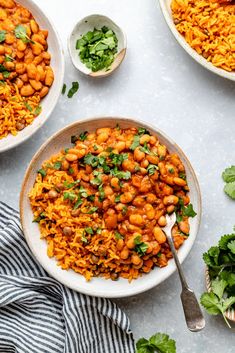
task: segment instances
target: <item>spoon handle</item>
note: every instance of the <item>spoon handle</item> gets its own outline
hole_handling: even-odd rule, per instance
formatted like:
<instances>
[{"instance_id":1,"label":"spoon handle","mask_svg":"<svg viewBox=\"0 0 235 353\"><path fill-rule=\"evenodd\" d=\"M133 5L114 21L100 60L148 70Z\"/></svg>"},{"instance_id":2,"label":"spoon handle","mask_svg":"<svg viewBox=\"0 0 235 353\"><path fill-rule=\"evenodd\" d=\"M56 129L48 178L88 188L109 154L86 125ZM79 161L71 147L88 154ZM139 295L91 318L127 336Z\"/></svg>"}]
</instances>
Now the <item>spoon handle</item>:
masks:
<instances>
[{"instance_id":1,"label":"spoon handle","mask_svg":"<svg viewBox=\"0 0 235 353\"><path fill-rule=\"evenodd\" d=\"M184 312L186 322L187 326L190 331L195 332L202 330L205 326L205 321L200 307L196 297L193 291L189 288L180 263L178 257L171 235L169 232L166 232L167 238L176 264L181 282L182 288L181 296L181 300Z\"/></svg>"}]
</instances>

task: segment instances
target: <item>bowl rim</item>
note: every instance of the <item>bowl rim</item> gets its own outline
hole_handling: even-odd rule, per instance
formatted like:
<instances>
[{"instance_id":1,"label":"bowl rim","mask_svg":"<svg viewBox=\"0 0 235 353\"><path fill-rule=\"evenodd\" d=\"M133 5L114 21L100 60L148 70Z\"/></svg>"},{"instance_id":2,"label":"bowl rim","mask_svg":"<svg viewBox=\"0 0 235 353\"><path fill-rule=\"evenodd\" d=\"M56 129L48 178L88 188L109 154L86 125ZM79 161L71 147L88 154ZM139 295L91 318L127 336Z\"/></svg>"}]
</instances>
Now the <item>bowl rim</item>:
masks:
<instances>
[{"instance_id":1,"label":"bowl rim","mask_svg":"<svg viewBox=\"0 0 235 353\"><path fill-rule=\"evenodd\" d=\"M24 211L24 199L27 194L25 191L26 185L33 169L35 163L40 155L55 138L72 128L76 129L79 124L100 120L107 119L114 121L118 120L123 122L128 121L136 125L143 126L152 130L156 135L160 135L168 141L169 145L175 146L187 163L188 168L192 174L198 200L197 219L197 223L196 221L194 236L190 244L186 253L179 257L180 263L183 263L189 254L194 244L200 227L202 208L202 201L199 183L195 172L188 158L179 146L167 135L159 129L148 123L139 119L110 116L95 116L97 117L83 118L64 127L55 133L48 139L43 144L33 156L28 166L24 176L21 188L19 203L20 215L20 220L24 236L29 247L33 255L40 264L51 276L64 285L78 292L93 296L111 298L118 298L127 297L139 294L151 289L163 282L173 274L177 269L174 262L173 265L164 276L160 279L156 275L156 280L138 289L133 288L133 290L126 293L125 289L114 294L110 294L105 291L90 289L89 290L82 288L82 284L79 288L71 283L67 284L65 280L61 279L61 276L54 273L53 270L47 269L41 261L40 257L37 252L33 250L30 244L30 236L28 236L27 227L27 222L25 222Z\"/></svg>"},{"instance_id":2,"label":"bowl rim","mask_svg":"<svg viewBox=\"0 0 235 353\"><path fill-rule=\"evenodd\" d=\"M58 45L60 54L61 64L59 76L59 82L57 83L58 87L62 87L64 79L65 67L65 63L64 52L62 42L55 25L54 24L54 23L51 19L40 7L34 0L27 0L28 2L32 4L35 9L35 12L39 12L41 16L47 19L51 26L54 32ZM18 141L14 142L14 140L10 145L6 145L5 147L0 148L0 154L4 152L8 151L18 146L23 143L29 139L44 125L51 115L57 103L61 93L61 90L58 89L57 93L55 94L55 98L51 104L51 106L46 115L46 118L36 126L34 126L35 121L34 120L31 124L26 127L32 127L32 131L28 134L23 137ZM25 2L21 0L17 0L17 3L21 4L22 6L27 7L21 2ZM36 19L37 16L33 14L33 17ZM8 135L4 138L4 139L8 139ZM40 113L37 118L39 118L41 114L42 113ZM49 90L48 97L49 97L50 92Z\"/></svg>"},{"instance_id":3,"label":"bowl rim","mask_svg":"<svg viewBox=\"0 0 235 353\"><path fill-rule=\"evenodd\" d=\"M235 81L235 72L229 72L221 68L218 68L212 64L213 63L207 61L203 56L199 54L188 44L184 38L178 31L167 8L167 0L159 0L161 9L166 22L169 28L174 36L176 40L183 48L195 61L208 70L221 77L228 79L232 81Z\"/></svg>"},{"instance_id":4,"label":"bowl rim","mask_svg":"<svg viewBox=\"0 0 235 353\"><path fill-rule=\"evenodd\" d=\"M74 22L71 30L68 36L67 40L67 44L69 55L71 59L73 66L80 72L86 76L97 78L101 78L106 77L110 75L120 66L124 59L126 54L127 48L127 37L125 32L122 27L108 16L104 14L92 13L90 14L85 16ZM82 69L77 64L72 53L72 49L71 44L72 35L76 27L89 18L94 16L101 17L105 18L119 28L121 33L122 33L123 39L123 48L118 52L112 65L116 62L114 61L117 60L117 65L114 65L112 69L107 71L98 71L94 73L95 72L87 72L87 73Z\"/></svg>"}]
</instances>

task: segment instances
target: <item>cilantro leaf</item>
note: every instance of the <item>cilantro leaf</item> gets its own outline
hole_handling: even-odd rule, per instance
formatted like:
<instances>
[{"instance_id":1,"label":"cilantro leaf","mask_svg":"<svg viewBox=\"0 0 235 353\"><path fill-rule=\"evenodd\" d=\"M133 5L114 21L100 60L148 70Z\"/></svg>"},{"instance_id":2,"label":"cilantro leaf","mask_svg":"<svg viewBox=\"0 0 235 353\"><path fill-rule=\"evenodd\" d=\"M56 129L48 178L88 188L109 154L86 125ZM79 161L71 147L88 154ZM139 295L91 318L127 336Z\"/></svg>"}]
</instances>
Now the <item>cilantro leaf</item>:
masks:
<instances>
[{"instance_id":1,"label":"cilantro leaf","mask_svg":"<svg viewBox=\"0 0 235 353\"><path fill-rule=\"evenodd\" d=\"M27 34L27 32L26 28L22 25L21 26L20 24L16 26L14 30L15 37L18 39L20 39L25 43L30 43L34 44L36 43L32 41Z\"/></svg>"},{"instance_id":2,"label":"cilantro leaf","mask_svg":"<svg viewBox=\"0 0 235 353\"><path fill-rule=\"evenodd\" d=\"M88 131L83 131L85 132L80 133L79 138L81 141L85 141L87 137Z\"/></svg>"},{"instance_id":3,"label":"cilantro leaf","mask_svg":"<svg viewBox=\"0 0 235 353\"><path fill-rule=\"evenodd\" d=\"M93 229L91 228L93 227L86 227L84 230L85 232L91 235L95 234L94 233Z\"/></svg>"},{"instance_id":4,"label":"cilantro leaf","mask_svg":"<svg viewBox=\"0 0 235 353\"><path fill-rule=\"evenodd\" d=\"M147 168L147 170L149 174L149 175L153 175L156 171L157 170L159 169L157 165L151 164L149 164Z\"/></svg>"},{"instance_id":5,"label":"cilantro leaf","mask_svg":"<svg viewBox=\"0 0 235 353\"><path fill-rule=\"evenodd\" d=\"M75 193L71 192L64 192L64 200L68 200L66 199L73 201L76 199L77 195Z\"/></svg>"},{"instance_id":6,"label":"cilantro leaf","mask_svg":"<svg viewBox=\"0 0 235 353\"><path fill-rule=\"evenodd\" d=\"M235 254L235 240L233 240L229 242L227 246L230 251L234 254Z\"/></svg>"},{"instance_id":7,"label":"cilantro leaf","mask_svg":"<svg viewBox=\"0 0 235 353\"><path fill-rule=\"evenodd\" d=\"M82 205L83 202L81 198L77 198L79 199L75 202L75 204L73 208L74 210L78 209L78 207Z\"/></svg>"},{"instance_id":8,"label":"cilantro leaf","mask_svg":"<svg viewBox=\"0 0 235 353\"><path fill-rule=\"evenodd\" d=\"M176 353L176 345L174 340L169 338L168 334L157 333L154 335L148 340L144 338L139 339L136 344L137 352L135 353L151 353L155 352L160 353Z\"/></svg>"},{"instance_id":9,"label":"cilantro leaf","mask_svg":"<svg viewBox=\"0 0 235 353\"><path fill-rule=\"evenodd\" d=\"M149 155L152 154L152 153L147 145L146 141L144 144L145 145L141 147L140 150L141 151Z\"/></svg>"},{"instance_id":10,"label":"cilantro leaf","mask_svg":"<svg viewBox=\"0 0 235 353\"><path fill-rule=\"evenodd\" d=\"M215 246L213 246L207 252L203 254L203 259L205 263L209 266L214 267L214 266L218 266L219 257L220 253L220 251L219 247Z\"/></svg>"},{"instance_id":11,"label":"cilantro leaf","mask_svg":"<svg viewBox=\"0 0 235 353\"><path fill-rule=\"evenodd\" d=\"M45 177L47 174L45 170L41 168L41 169L38 170L38 174L39 173L43 176L41 177Z\"/></svg>"},{"instance_id":12,"label":"cilantro leaf","mask_svg":"<svg viewBox=\"0 0 235 353\"><path fill-rule=\"evenodd\" d=\"M121 165L123 161L127 159L129 154L125 153L120 154L110 153L109 157L112 164L116 166L119 165Z\"/></svg>"},{"instance_id":13,"label":"cilantro leaf","mask_svg":"<svg viewBox=\"0 0 235 353\"><path fill-rule=\"evenodd\" d=\"M33 115L37 116L41 113L42 109L43 108L39 105L34 109L33 114Z\"/></svg>"},{"instance_id":14,"label":"cilantro leaf","mask_svg":"<svg viewBox=\"0 0 235 353\"><path fill-rule=\"evenodd\" d=\"M227 286L227 282L225 280L221 280L218 279L214 280L213 280L211 284L212 288L212 292L216 294L219 299L221 299L223 296L226 286Z\"/></svg>"},{"instance_id":15,"label":"cilantro leaf","mask_svg":"<svg viewBox=\"0 0 235 353\"><path fill-rule=\"evenodd\" d=\"M72 86L69 90L67 96L68 98L72 98L74 94L78 91L79 87L79 83L77 82L72 82Z\"/></svg>"},{"instance_id":16,"label":"cilantro leaf","mask_svg":"<svg viewBox=\"0 0 235 353\"><path fill-rule=\"evenodd\" d=\"M123 235L120 233L116 231L115 230L114 236L115 234L115 237L117 240L122 239L124 239Z\"/></svg>"},{"instance_id":17,"label":"cilantro leaf","mask_svg":"<svg viewBox=\"0 0 235 353\"><path fill-rule=\"evenodd\" d=\"M190 204L186 207L183 207L182 210L183 215L188 217L192 217L192 218L196 216L198 214L194 211L193 206L194 205Z\"/></svg>"},{"instance_id":18,"label":"cilantro leaf","mask_svg":"<svg viewBox=\"0 0 235 353\"><path fill-rule=\"evenodd\" d=\"M64 82L61 93L63 94L61 95L64 95L66 91L67 86L66 85Z\"/></svg>"},{"instance_id":19,"label":"cilantro leaf","mask_svg":"<svg viewBox=\"0 0 235 353\"><path fill-rule=\"evenodd\" d=\"M0 42L1 44L4 40L5 42L6 36L6 31L5 30L1 30L0 33Z\"/></svg>"},{"instance_id":20,"label":"cilantro leaf","mask_svg":"<svg viewBox=\"0 0 235 353\"><path fill-rule=\"evenodd\" d=\"M118 167L115 167L115 168L111 170L111 174L116 177L120 179L124 179L127 180L131 178L131 174L130 171L121 171L116 168Z\"/></svg>"},{"instance_id":21,"label":"cilantro leaf","mask_svg":"<svg viewBox=\"0 0 235 353\"><path fill-rule=\"evenodd\" d=\"M235 305L235 297L233 296L231 297L230 297L224 300L223 305L223 310L225 311L229 309L234 303Z\"/></svg>"},{"instance_id":22,"label":"cilantro leaf","mask_svg":"<svg viewBox=\"0 0 235 353\"><path fill-rule=\"evenodd\" d=\"M230 198L235 199L235 181L227 183L224 187L224 191Z\"/></svg>"},{"instance_id":23,"label":"cilantro leaf","mask_svg":"<svg viewBox=\"0 0 235 353\"><path fill-rule=\"evenodd\" d=\"M146 134L150 135L150 132L144 128L143 127L139 127L138 129L138 133L140 136L144 134Z\"/></svg>"},{"instance_id":24,"label":"cilantro leaf","mask_svg":"<svg viewBox=\"0 0 235 353\"><path fill-rule=\"evenodd\" d=\"M231 166L231 167L225 169L223 173L222 172L222 177L225 182L227 183L234 182L235 180L235 166Z\"/></svg>"},{"instance_id":25,"label":"cilantro leaf","mask_svg":"<svg viewBox=\"0 0 235 353\"><path fill-rule=\"evenodd\" d=\"M89 211L85 213L90 214L91 214L95 213L98 209L98 207L91 207Z\"/></svg>"},{"instance_id":26,"label":"cilantro leaf","mask_svg":"<svg viewBox=\"0 0 235 353\"><path fill-rule=\"evenodd\" d=\"M227 234L221 237L221 238L218 245L219 245L219 248L223 250L227 250L228 244L231 240L235 240L235 233L231 233L233 234Z\"/></svg>"},{"instance_id":27,"label":"cilantro leaf","mask_svg":"<svg viewBox=\"0 0 235 353\"><path fill-rule=\"evenodd\" d=\"M54 163L53 168L56 170L60 170L62 163L58 161Z\"/></svg>"},{"instance_id":28,"label":"cilantro leaf","mask_svg":"<svg viewBox=\"0 0 235 353\"><path fill-rule=\"evenodd\" d=\"M200 301L203 306L209 314L214 315L216 315L220 313L223 313L223 309L219 299L213 292L209 292L211 293L206 293L202 294Z\"/></svg>"},{"instance_id":29,"label":"cilantro leaf","mask_svg":"<svg viewBox=\"0 0 235 353\"><path fill-rule=\"evenodd\" d=\"M137 148L140 144L140 137L138 135L134 135L133 141L130 147L130 149L134 151L136 147Z\"/></svg>"}]
</instances>

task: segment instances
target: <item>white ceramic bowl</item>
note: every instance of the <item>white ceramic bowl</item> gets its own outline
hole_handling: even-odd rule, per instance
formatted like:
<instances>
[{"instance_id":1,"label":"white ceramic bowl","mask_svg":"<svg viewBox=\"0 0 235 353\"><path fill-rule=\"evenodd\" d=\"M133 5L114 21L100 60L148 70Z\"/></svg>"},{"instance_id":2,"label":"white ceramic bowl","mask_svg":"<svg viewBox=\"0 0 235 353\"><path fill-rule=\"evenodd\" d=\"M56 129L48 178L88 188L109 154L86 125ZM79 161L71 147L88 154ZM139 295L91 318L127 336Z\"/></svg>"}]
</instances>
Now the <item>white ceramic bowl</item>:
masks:
<instances>
[{"instance_id":1,"label":"white ceramic bowl","mask_svg":"<svg viewBox=\"0 0 235 353\"><path fill-rule=\"evenodd\" d=\"M30 11L37 21L41 28L49 30L48 40L48 50L51 55L51 65L53 69L55 77L53 84L48 93L46 97L43 98L40 104L42 107L42 111L38 117L36 117L32 124L28 126L17 134L16 136L12 136L10 133L7 137L0 140L0 152L3 152L17 146L25 141L33 135L46 121L49 117L53 110L59 98L63 84L64 72L64 59L62 46L59 37L55 28L53 24L37 5L31 0L17 0L18 3L25 7Z\"/></svg>"},{"instance_id":2,"label":"white ceramic bowl","mask_svg":"<svg viewBox=\"0 0 235 353\"><path fill-rule=\"evenodd\" d=\"M154 127L141 121L128 118L103 117L103 118L84 119L70 125L62 129L49 139L39 150L33 158L28 168L23 182L20 199L20 212L22 225L26 240L32 252L38 261L50 275L65 285L77 291L90 295L102 297L125 297L137 294L145 291L159 284L171 275L176 269L174 261L170 260L167 267L163 268L156 268L149 273L135 280L130 283L126 280L121 278L118 281L106 280L102 278L94 278L88 283L82 275L76 273L72 270L64 271L56 264L56 260L52 259L47 256L47 245L45 241L40 239L40 235L39 228L37 223L32 223L33 215L28 197L28 194L34 184L37 170L41 167L42 162L58 152L65 147L70 145L70 139L72 135L77 135L83 131L87 131L91 132L100 127L115 127L117 123L123 128L143 126L152 133L157 135L162 143L166 145L170 151L178 153L186 169L187 178L190 189L190 195L191 201L197 213L196 217L190 220L191 233L189 237L178 251L179 257L181 263L189 253L197 234L199 226L201 214L201 200L200 191L197 179L192 167L186 156L174 142L162 132Z\"/></svg>"},{"instance_id":3,"label":"white ceramic bowl","mask_svg":"<svg viewBox=\"0 0 235 353\"><path fill-rule=\"evenodd\" d=\"M159 0L161 9L167 23L171 31L178 42L191 57L208 70L209 70L218 75L231 80L235 82L235 72L228 72L220 68L215 67L212 63L207 61L204 57L200 55L193 49L190 46L186 41L183 36L179 33L173 21L172 14L170 6L171 2L171 0Z\"/></svg>"},{"instance_id":4,"label":"white ceramic bowl","mask_svg":"<svg viewBox=\"0 0 235 353\"><path fill-rule=\"evenodd\" d=\"M73 64L77 69L83 73L92 77L104 77L109 75L113 72L119 67L125 57L127 44L125 32L115 23L111 19L106 16L95 14L86 17L80 20L74 27L68 39L68 48ZM118 40L118 50L114 61L108 70L105 69L94 72L87 68L86 65L81 62L79 55L79 50L76 49L76 44L77 40L81 38L85 34L89 31L93 31L95 28L99 29L104 26L106 26L113 31L116 35Z\"/></svg>"}]
</instances>

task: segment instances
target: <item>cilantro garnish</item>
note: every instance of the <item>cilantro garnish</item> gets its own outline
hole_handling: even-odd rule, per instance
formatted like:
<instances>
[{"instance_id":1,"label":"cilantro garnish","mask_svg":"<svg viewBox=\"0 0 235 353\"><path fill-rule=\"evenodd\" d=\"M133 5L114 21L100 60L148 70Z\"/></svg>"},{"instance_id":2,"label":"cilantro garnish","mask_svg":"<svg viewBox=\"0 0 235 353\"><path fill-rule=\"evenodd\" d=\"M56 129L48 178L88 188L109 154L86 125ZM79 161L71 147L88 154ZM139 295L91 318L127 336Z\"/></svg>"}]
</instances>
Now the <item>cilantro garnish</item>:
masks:
<instances>
[{"instance_id":1,"label":"cilantro garnish","mask_svg":"<svg viewBox=\"0 0 235 353\"><path fill-rule=\"evenodd\" d=\"M116 231L115 230L114 236L115 234L115 237L117 240L122 239L124 239L123 235L120 233Z\"/></svg>"},{"instance_id":2,"label":"cilantro garnish","mask_svg":"<svg viewBox=\"0 0 235 353\"><path fill-rule=\"evenodd\" d=\"M138 129L138 133L140 136L144 134L146 134L150 135L150 132L144 128L143 127L139 127Z\"/></svg>"},{"instance_id":3,"label":"cilantro garnish","mask_svg":"<svg viewBox=\"0 0 235 353\"><path fill-rule=\"evenodd\" d=\"M91 235L95 234L94 233L93 229L91 228L93 227L86 227L84 230L85 232Z\"/></svg>"},{"instance_id":4,"label":"cilantro garnish","mask_svg":"<svg viewBox=\"0 0 235 353\"><path fill-rule=\"evenodd\" d=\"M141 236L137 236L136 238L135 236L134 242L136 245L134 249L139 255L139 256L143 256L146 252L148 248L148 245L145 243L141 241Z\"/></svg>"},{"instance_id":5,"label":"cilantro garnish","mask_svg":"<svg viewBox=\"0 0 235 353\"><path fill-rule=\"evenodd\" d=\"M153 175L156 171L157 170L159 169L157 165L149 164L147 168L147 169L149 175Z\"/></svg>"},{"instance_id":6,"label":"cilantro garnish","mask_svg":"<svg viewBox=\"0 0 235 353\"><path fill-rule=\"evenodd\" d=\"M144 338L139 339L136 344L136 349L137 349L136 353L155 353L153 352L160 353L176 353L176 345L174 340L169 338L170 337L166 334L160 333L156 333L155 335L151 336L148 340Z\"/></svg>"},{"instance_id":7,"label":"cilantro garnish","mask_svg":"<svg viewBox=\"0 0 235 353\"><path fill-rule=\"evenodd\" d=\"M45 177L47 174L45 170L41 168L41 169L38 170L38 174L39 173L43 176L41 177Z\"/></svg>"},{"instance_id":8,"label":"cilantro garnish","mask_svg":"<svg viewBox=\"0 0 235 353\"><path fill-rule=\"evenodd\" d=\"M99 185L98 189L99 191L99 197L98 198L101 203L103 201L105 197L105 193L103 188L102 185Z\"/></svg>"},{"instance_id":9,"label":"cilantro garnish","mask_svg":"<svg viewBox=\"0 0 235 353\"><path fill-rule=\"evenodd\" d=\"M151 154L153 153L149 150L149 147L148 147L146 142L145 142L143 147L140 148L140 152L141 151L145 153L150 155Z\"/></svg>"},{"instance_id":10,"label":"cilantro garnish","mask_svg":"<svg viewBox=\"0 0 235 353\"><path fill-rule=\"evenodd\" d=\"M74 94L78 91L79 87L79 83L77 82L72 82L72 86L69 90L67 96L68 98L72 98Z\"/></svg>"},{"instance_id":11,"label":"cilantro garnish","mask_svg":"<svg viewBox=\"0 0 235 353\"><path fill-rule=\"evenodd\" d=\"M90 214L91 214L95 213L98 209L98 207L94 207L96 206L93 207L92 206L88 212L85 213Z\"/></svg>"},{"instance_id":12,"label":"cilantro garnish","mask_svg":"<svg viewBox=\"0 0 235 353\"><path fill-rule=\"evenodd\" d=\"M79 138L81 141L85 141L87 137L88 133L88 131L83 131L85 132L80 133Z\"/></svg>"},{"instance_id":13,"label":"cilantro garnish","mask_svg":"<svg viewBox=\"0 0 235 353\"><path fill-rule=\"evenodd\" d=\"M27 34L27 32L26 28L22 25L17 25L14 30L15 37L22 40L25 43L30 43L34 44L36 43L32 41Z\"/></svg>"},{"instance_id":14,"label":"cilantro garnish","mask_svg":"<svg viewBox=\"0 0 235 353\"><path fill-rule=\"evenodd\" d=\"M134 151L136 147L137 148L140 144L140 137L138 135L134 135L133 141L130 147L130 149Z\"/></svg>"},{"instance_id":15,"label":"cilantro garnish","mask_svg":"<svg viewBox=\"0 0 235 353\"><path fill-rule=\"evenodd\" d=\"M235 199L235 166L231 166L230 168L226 168L222 174L222 177L225 183L226 183L224 187L224 191L230 198Z\"/></svg>"},{"instance_id":16,"label":"cilantro garnish","mask_svg":"<svg viewBox=\"0 0 235 353\"><path fill-rule=\"evenodd\" d=\"M83 202L81 198L79 197L77 201L76 201L74 206L73 209L75 210L80 206L81 206Z\"/></svg>"},{"instance_id":17,"label":"cilantro garnish","mask_svg":"<svg viewBox=\"0 0 235 353\"><path fill-rule=\"evenodd\" d=\"M131 178L131 173L128 171L121 171L116 168L118 167L115 167L115 168L111 170L111 174L116 177L120 179L124 179L127 180Z\"/></svg>"},{"instance_id":18,"label":"cilantro garnish","mask_svg":"<svg viewBox=\"0 0 235 353\"><path fill-rule=\"evenodd\" d=\"M120 154L110 153L109 158L110 158L110 162L114 165L117 166L121 165L124 160L128 159L128 153L124 153Z\"/></svg>"},{"instance_id":19,"label":"cilantro garnish","mask_svg":"<svg viewBox=\"0 0 235 353\"><path fill-rule=\"evenodd\" d=\"M45 212L41 212L43 213L39 213L41 214L33 220L33 224L35 222L39 223L41 221L39 220L45 219L46 215Z\"/></svg>"},{"instance_id":20,"label":"cilantro garnish","mask_svg":"<svg viewBox=\"0 0 235 353\"><path fill-rule=\"evenodd\" d=\"M64 192L64 200L68 200L66 199L73 201L76 199L77 195L75 193L71 192Z\"/></svg>"},{"instance_id":21,"label":"cilantro garnish","mask_svg":"<svg viewBox=\"0 0 235 353\"><path fill-rule=\"evenodd\" d=\"M4 40L5 42L6 36L6 31L5 30L1 30L0 33L0 42L1 44Z\"/></svg>"},{"instance_id":22,"label":"cilantro garnish","mask_svg":"<svg viewBox=\"0 0 235 353\"><path fill-rule=\"evenodd\" d=\"M66 85L64 82L61 93L64 95L66 91L67 86Z\"/></svg>"},{"instance_id":23,"label":"cilantro garnish","mask_svg":"<svg viewBox=\"0 0 235 353\"><path fill-rule=\"evenodd\" d=\"M120 196L122 195L117 195L115 198L115 203L121 202L120 201Z\"/></svg>"},{"instance_id":24,"label":"cilantro garnish","mask_svg":"<svg viewBox=\"0 0 235 353\"><path fill-rule=\"evenodd\" d=\"M118 40L115 33L110 29L104 26L100 29L94 29L93 31L89 31L79 39L77 40L76 45L76 49L79 50L79 56L81 61L90 69L94 72L104 69L108 69L113 62L115 55L117 52Z\"/></svg>"},{"instance_id":25,"label":"cilantro garnish","mask_svg":"<svg viewBox=\"0 0 235 353\"><path fill-rule=\"evenodd\" d=\"M65 187L69 189L73 187L79 183L80 181L81 180L77 180L74 182L70 182L66 180L65 180L63 184Z\"/></svg>"},{"instance_id":26,"label":"cilantro garnish","mask_svg":"<svg viewBox=\"0 0 235 353\"><path fill-rule=\"evenodd\" d=\"M5 62L10 62L14 61L14 58L11 56L7 54L5 54L5 60L4 58ZM1 31L0 30L0 32L1 32Z\"/></svg>"},{"instance_id":27,"label":"cilantro garnish","mask_svg":"<svg viewBox=\"0 0 235 353\"><path fill-rule=\"evenodd\" d=\"M62 163L58 161L54 163L53 168L56 170L60 170Z\"/></svg>"}]
</instances>

